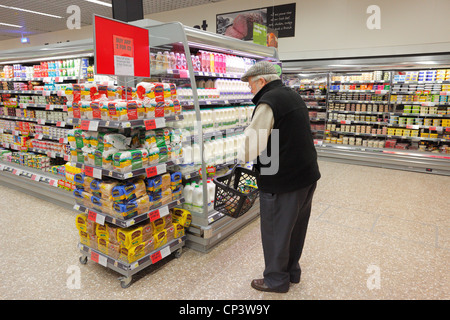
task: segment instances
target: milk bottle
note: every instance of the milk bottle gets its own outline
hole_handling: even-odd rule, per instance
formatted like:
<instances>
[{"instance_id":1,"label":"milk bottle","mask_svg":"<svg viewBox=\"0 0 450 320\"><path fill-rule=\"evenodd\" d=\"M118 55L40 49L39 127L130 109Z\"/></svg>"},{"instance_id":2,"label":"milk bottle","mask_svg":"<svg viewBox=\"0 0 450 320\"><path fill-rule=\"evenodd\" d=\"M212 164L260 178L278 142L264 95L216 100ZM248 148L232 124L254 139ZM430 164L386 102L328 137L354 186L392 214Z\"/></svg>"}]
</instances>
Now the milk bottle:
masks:
<instances>
[{"instance_id":1,"label":"milk bottle","mask_svg":"<svg viewBox=\"0 0 450 320\"><path fill-rule=\"evenodd\" d=\"M201 213L203 210L203 189L201 185L196 185L193 191L192 202L192 211Z\"/></svg>"}]
</instances>

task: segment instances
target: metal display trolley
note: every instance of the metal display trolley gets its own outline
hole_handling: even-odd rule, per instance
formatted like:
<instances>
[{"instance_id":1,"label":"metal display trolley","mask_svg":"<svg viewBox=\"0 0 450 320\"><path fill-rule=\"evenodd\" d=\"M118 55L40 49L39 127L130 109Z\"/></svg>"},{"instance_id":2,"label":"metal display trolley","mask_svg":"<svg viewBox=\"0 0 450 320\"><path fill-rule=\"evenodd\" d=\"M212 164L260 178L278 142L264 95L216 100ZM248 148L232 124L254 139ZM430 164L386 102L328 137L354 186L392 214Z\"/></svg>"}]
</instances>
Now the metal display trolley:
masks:
<instances>
[{"instance_id":1,"label":"metal display trolley","mask_svg":"<svg viewBox=\"0 0 450 320\"><path fill-rule=\"evenodd\" d=\"M135 274L167 257L173 253L176 259L181 256L183 247L185 244L186 236L173 240L161 248L158 248L142 258L132 263L126 263L106 255L99 251L80 243L78 246L81 252L81 255L79 259L80 263L85 264L87 263L88 259L112 270L124 276L119 278L122 288L128 288L132 283L132 278Z\"/></svg>"},{"instance_id":2,"label":"metal display trolley","mask_svg":"<svg viewBox=\"0 0 450 320\"><path fill-rule=\"evenodd\" d=\"M447 97L449 95L450 79L442 76L442 70L440 78L419 78L417 74L436 74L439 70L450 69L450 57L447 53L438 55L376 58L363 58L316 61L283 61L284 79L287 84L292 83L295 78L300 82L305 79L313 79L320 75L327 74L326 118L323 138L315 141L318 157L324 160L444 175L450 175L450 154L444 152L450 145L450 103ZM371 73L379 76L365 79L363 75ZM405 74L412 74L409 78Z\"/></svg>"}]
</instances>

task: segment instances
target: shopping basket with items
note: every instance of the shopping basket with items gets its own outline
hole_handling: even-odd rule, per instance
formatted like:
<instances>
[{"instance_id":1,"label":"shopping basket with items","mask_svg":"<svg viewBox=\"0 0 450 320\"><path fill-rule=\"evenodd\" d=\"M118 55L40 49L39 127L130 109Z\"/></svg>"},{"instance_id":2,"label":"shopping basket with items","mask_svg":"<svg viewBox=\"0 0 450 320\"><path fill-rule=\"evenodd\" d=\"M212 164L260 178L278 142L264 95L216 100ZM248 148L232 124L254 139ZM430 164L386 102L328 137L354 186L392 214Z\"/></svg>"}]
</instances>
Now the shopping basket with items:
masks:
<instances>
[{"instance_id":1,"label":"shopping basket with items","mask_svg":"<svg viewBox=\"0 0 450 320\"><path fill-rule=\"evenodd\" d=\"M215 191L214 209L219 212L233 218L238 218L247 212L253 205L259 193L257 185L258 172L236 165L235 165L228 174L212 179L216 186Z\"/></svg>"}]
</instances>

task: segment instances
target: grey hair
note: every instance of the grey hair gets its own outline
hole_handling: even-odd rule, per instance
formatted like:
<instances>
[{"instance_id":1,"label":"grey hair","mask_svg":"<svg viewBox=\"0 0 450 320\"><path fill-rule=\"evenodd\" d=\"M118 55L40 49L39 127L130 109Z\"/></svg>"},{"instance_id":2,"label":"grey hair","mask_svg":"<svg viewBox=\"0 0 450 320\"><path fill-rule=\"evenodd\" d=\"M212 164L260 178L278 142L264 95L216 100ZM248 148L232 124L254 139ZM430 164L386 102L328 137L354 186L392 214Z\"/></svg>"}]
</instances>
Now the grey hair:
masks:
<instances>
[{"instance_id":1,"label":"grey hair","mask_svg":"<svg viewBox=\"0 0 450 320\"><path fill-rule=\"evenodd\" d=\"M278 75L274 74L267 74L265 75L260 75L252 77L252 81L256 81L262 78L263 79L268 83L276 80L280 80L280 77Z\"/></svg>"}]
</instances>

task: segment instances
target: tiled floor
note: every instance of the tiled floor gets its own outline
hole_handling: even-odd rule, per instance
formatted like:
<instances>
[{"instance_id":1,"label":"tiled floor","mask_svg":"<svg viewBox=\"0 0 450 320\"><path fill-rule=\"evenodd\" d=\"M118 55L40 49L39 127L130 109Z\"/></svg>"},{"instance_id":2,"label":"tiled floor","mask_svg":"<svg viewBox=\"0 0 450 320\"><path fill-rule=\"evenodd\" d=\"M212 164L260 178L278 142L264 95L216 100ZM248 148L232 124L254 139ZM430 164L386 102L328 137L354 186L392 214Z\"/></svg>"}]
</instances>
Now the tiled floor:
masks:
<instances>
[{"instance_id":1,"label":"tiled floor","mask_svg":"<svg viewBox=\"0 0 450 320\"><path fill-rule=\"evenodd\" d=\"M136 275L134 283L127 289L121 289L117 273L92 262L82 266L78 260L80 254L77 248L78 235L74 224L75 212L63 209L47 202L26 196L22 193L0 186L0 235L1 241L0 278L0 299L391 299L450 299L450 177L358 166L320 161L322 176L317 188L302 261L302 282L292 286L287 294L260 293L250 287L251 280L262 276L263 260L258 219L222 242L207 255L187 248L179 259L168 258L156 268L149 268ZM72 288L71 277L79 271L81 288Z\"/></svg>"}]
</instances>

